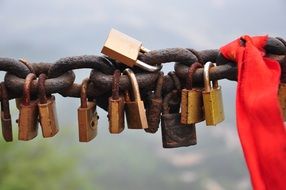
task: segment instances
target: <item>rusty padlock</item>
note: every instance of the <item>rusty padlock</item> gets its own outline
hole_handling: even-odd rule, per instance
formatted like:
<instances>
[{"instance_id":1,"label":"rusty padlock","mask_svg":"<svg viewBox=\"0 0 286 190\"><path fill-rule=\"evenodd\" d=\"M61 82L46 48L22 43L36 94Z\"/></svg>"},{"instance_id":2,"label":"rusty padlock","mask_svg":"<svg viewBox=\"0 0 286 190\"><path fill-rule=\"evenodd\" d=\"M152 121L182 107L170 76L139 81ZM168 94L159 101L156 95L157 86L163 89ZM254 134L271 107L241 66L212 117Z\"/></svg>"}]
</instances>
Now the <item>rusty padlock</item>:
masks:
<instances>
[{"instance_id":1,"label":"rusty padlock","mask_svg":"<svg viewBox=\"0 0 286 190\"><path fill-rule=\"evenodd\" d=\"M197 144L196 133L195 124L189 125L185 125L180 123L180 113L175 113L170 112L170 107L169 102L170 102L172 98L176 98L178 96L178 92L177 90L173 90L164 97L163 104L163 113L161 117L161 125L162 139L162 143L164 148L171 148L184 147L188 146L195 145ZM180 103L178 103L176 107L180 107Z\"/></svg>"},{"instance_id":2,"label":"rusty padlock","mask_svg":"<svg viewBox=\"0 0 286 190\"><path fill-rule=\"evenodd\" d=\"M32 139L36 137L38 132L38 108L37 103L38 105L38 100L31 100L30 97L30 89L32 81L36 78L36 74L31 73L29 74L28 74L25 80L23 88L23 97L22 101L20 105L20 110L18 122L19 131L18 138L20 140L27 141Z\"/></svg>"},{"instance_id":3,"label":"rusty padlock","mask_svg":"<svg viewBox=\"0 0 286 190\"><path fill-rule=\"evenodd\" d=\"M278 93L278 97L282 113L284 120L285 122L286 120L286 83L280 83Z\"/></svg>"},{"instance_id":4,"label":"rusty padlock","mask_svg":"<svg viewBox=\"0 0 286 190\"><path fill-rule=\"evenodd\" d=\"M141 99L140 91L139 88L137 80L135 75L131 69L125 69L124 72L128 77L131 83L132 89L133 100L126 98L125 101L125 106L126 116L127 120L128 128L133 129L144 129L148 128L147 120L146 116L144 103Z\"/></svg>"},{"instance_id":5,"label":"rusty padlock","mask_svg":"<svg viewBox=\"0 0 286 190\"><path fill-rule=\"evenodd\" d=\"M105 54L106 55L112 59L116 60L130 67L137 66L141 68L150 72L154 72L159 70L163 67L161 66L152 66L145 63L139 60L138 59L139 52L144 53L151 51L147 49L142 46L142 42L139 41L129 36L114 29L111 29L111 30L107 39L101 51L101 53Z\"/></svg>"},{"instance_id":6,"label":"rusty padlock","mask_svg":"<svg viewBox=\"0 0 286 190\"><path fill-rule=\"evenodd\" d=\"M186 80L186 88L182 90L181 97L181 123L184 124L194 124L200 122L204 120L203 101L202 93L203 89L202 87L193 87L192 80L193 74L198 68L202 68L202 66L200 63L196 62L189 67L188 76Z\"/></svg>"},{"instance_id":7,"label":"rusty padlock","mask_svg":"<svg viewBox=\"0 0 286 190\"><path fill-rule=\"evenodd\" d=\"M88 142L95 138L97 134L98 116L96 109L96 102L94 101L88 101L87 96L87 90L89 79L84 79L81 86L80 100L81 104L79 108L78 109L78 119L79 137L79 141L82 142Z\"/></svg>"},{"instance_id":8,"label":"rusty padlock","mask_svg":"<svg viewBox=\"0 0 286 190\"><path fill-rule=\"evenodd\" d=\"M124 101L124 97L120 96L119 89L120 78L121 74L120 70L115 70L114 75L113 73L112 88L112 95L109 99L108 109L109 129L110 133L115 134L121 133L124 129L124 107L125 103Z\"/></svg>"},{"instance_id":9,"label":"rusty padlock","mask_svg":"<svg viewBox=\"0 0 286 190\"><path fill-rule=\"evenodd\" d=\"M5 141L9 142L13 141L12 123L11 118L9 102L9 99L6 87L4 82L3 82L0 84L2 97L1 98L1 117L2 131L3 137Z\"/></svg>"},{"instance_id":10,"label":"rusty padlock","mask_svg":"<svg viewBox=\"0 0 286 190\"><path fill-rule=\"evenodd\" d=\"M211 88L211 86L209 76L209 71L210 67L216 67L215 63L207 62L204 66L204 86L203 97L204 109L206 124L208 126L216 125L224 120L224 112L223 108L222 95L221 88L218 84L218 81L213 81L212 84L213 84Z\"/></svg>"},{"instance_id":11,"label":"rusty padlock","mask_svg":"<svg viewBox=\"0 0 286 190\"><path fill-rule=\"evenodd\" d=\"M38 88L39 100L38 104L39 112L39 118L42 131L42 134L44 138L52 137L57 134L59 130L58 123L56 108L55 96L51 95L47 97L45 86L46 75L42 73L42 74L39 75L38 84Z\"/></svg>"},{"instance_id":12,"label":"rusty padlock","mask_svg":"<svg viewBox=\"0 0 286 190\"><path fill-rule=\"evenodd\" d=\"M160 72L157 81L156 87L153 94L149 95L151 96L150 102L148 102L149 105L147 106L146 113L148 125L148 128L144 130L149 133L156 133L159 127L160 120L162 109L162 102L163 104L162 97L162 90L164 79L164 73L162 72Z\"/></svg>"}]
</instances>

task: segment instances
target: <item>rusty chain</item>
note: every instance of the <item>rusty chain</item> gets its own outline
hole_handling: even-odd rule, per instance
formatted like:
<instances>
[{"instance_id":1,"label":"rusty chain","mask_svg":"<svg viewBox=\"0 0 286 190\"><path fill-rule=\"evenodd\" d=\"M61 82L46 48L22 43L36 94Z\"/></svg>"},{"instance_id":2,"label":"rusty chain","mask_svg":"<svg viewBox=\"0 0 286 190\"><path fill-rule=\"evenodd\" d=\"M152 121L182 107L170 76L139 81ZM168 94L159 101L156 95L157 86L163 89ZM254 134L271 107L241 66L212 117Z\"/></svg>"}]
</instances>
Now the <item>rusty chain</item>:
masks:
<instances>
[{"instance_id":1,"label":"rusty chain","mask_svg":"<svg viewBox=\"0 0 286 190\"><path fill-rule=\"evenodd\" d=\"M46 92L49 94L57 93L65 97L80 97L80 85L75 83L75 75L73 70L85 68L92 69L89 76L91 83L89 83L87 94L89 98L96 98L98 106L106 110L108 103L108 99L111 95L112 83L112 78L113 72L118 68L121 72L127 67L116 61L104 56L85 55L85 56L68 57L60 59L54 63L28 63L22 60L17 60L9 58L0 58L0 70L6 72L4 81L7 89L9 99L20 98L23 94L22 89L25 77L33 71L38 77L42 73L48 74L45 82ZM220 54L219 50L210 50L196 51L192 49L184 48L168 48L139 54L139 59L151 65L175 62L174 69L176 74L180 79L183 85L188 74L188 69L190 65L196 62L205 63L209 61L214 62L219 66L210 70L210 79L215 80L226 79L235 81L237 76L236 64L226 59ZM270 38L265 46L266 56L276 59L280 63L282 70L281 81L286 83L286 42L281 38ZM142 71L141 69L134 67L133 70L136 74L136 76L142 94L146 93L154 89L159 72L151 73ZM164 76L163 95L171 91L174 87L173 81L168 74ZM125 90L129 89L131 84L127 76L123 75L120 81L120 89ZM193 76L194 83L202 83L203 77L203 69L197 69ZM31 89L32 95L37 96L38 83L35 79L31 85Z\"/></svg>"}]
</instances>

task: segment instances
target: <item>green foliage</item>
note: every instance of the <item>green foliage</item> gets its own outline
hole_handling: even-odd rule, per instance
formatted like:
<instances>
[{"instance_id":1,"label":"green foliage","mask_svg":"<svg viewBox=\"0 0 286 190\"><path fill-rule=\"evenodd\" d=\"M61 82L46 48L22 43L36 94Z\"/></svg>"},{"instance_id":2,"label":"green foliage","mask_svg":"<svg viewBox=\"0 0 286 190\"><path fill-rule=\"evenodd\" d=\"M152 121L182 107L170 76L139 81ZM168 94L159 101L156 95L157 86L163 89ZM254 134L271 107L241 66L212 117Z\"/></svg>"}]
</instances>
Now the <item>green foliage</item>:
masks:
<instances>
[{"instance_id":1,"label":"green foliage","mask_svg":"<svg viewBox=\"0 0 286 190\"><path fill-rule=\"evenodd\" d=\"M18 141L11 143L0 142L0 149L1 153L0 160L0 190L31 190L35 189L39 190L74 189L87 189L88 187L82 177L78 174L76 165L77 161L75 156L73 155L76 151L69 148L56 145L56 143L46 143L45 139L41 140L36 139L31 142L20 142Z\"/></svg>"}]
</instances>

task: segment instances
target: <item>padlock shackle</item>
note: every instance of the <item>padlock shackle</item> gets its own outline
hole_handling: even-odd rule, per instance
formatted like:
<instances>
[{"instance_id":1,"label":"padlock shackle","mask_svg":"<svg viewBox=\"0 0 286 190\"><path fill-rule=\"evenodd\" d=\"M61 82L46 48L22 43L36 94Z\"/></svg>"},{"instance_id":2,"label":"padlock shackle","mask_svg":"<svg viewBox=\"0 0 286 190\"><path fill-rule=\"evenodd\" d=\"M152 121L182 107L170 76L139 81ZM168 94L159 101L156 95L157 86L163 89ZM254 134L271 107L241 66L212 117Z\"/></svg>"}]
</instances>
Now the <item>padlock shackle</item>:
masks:
<instances>
[{"instance_id":1,"label":"padlock shackle","mask_svg":"<svg viewBox=\"0 0 286 190\"><path fill-rule=\"evenodd\" d=\"M132 90L134 98L134 101L140 101L141 99L140 91L138 83L136 77L134 73L131 69L128 68L124 70L124 73L127 74L128 77L131 83Z\"/></svg>"},{"instance_id":2,"label":"padlock shackle","mask_svg":"<svg viewBox=\"0 0 286 190\"><path fill-rule=\"evenodd\" d=\"M23 99L22 104L26 106L30 104L30 95L31 85L33 80L36 79L36 75L34 73L30 73L26 76L25 81L23 87Z\"/></svg>"},{"instance_id":3,"label":"padlock shackle","mask_svg":"<svg viewBox=\"0 0 286 190\"><path fill-rule=\"evenodd\" d=\"M159 72L159 74L156 85L154 93L154 98L157 99L161 99L162 97L162 91L164 80L164 74L163 72Z\"/></svg>"},{"instance_id":4,"label":"padlock shackle","mask_svg":"<svg viewBox=\"0 0 286 190\"><path fill-rule=\"evenodd\" d=\"M198 63L200 62L196 62L194 63L190 66L188 70L188 74L186 80L186 89L188 90L192 90L193 86L193 75L197 69L204 67L201 65L203 64Z\"/></svg>"},{"instance_id":5,"label":"padlock shackle","mask_svg":"<svg viewBox=\"0 0 286 190\"><path fill-rule=\"evenodd\" d=\"M118 100L119 98L119 92L120 88L119 90L120 83L121 71L119 70L115 70L113 75L112 82L112 99L114 100Z\"/></svg>"},{"instance_id":6,"label":"padlock shackle","mask_svg":"<svg viewBox=\"0 0 286 190\"><path fill-rule=\"evenodd\" d=\"M182 89L180 80L174 71L170 72L168 74L172 79L173 82L176 89L176 90L181 91L181 89Z\"/></svg>"},{"instance_id":7,"label":"padlock shackle","mask_svg":"<svg viewBox=\"0 0 286 190\"><path fill-rule=\"evenodd\" d=\"M169 114L170 110L170 106L169 105L170 101L172 98L177 96L177 90L173 90L167 94L164 98L163 101L163 106L162 104L163 110L163 114Z\"/></svg>"},{"instance_id":8,"label":"padlock shackle","mask_svg":"<svg viewBox=\"0 0 286 190\"><path fill-rule=\"evenodd\" d=\"M207 62L204 66L204 91L209 92L211 89L210 79L209 75L209 71L211 67L216 67L216 64L211 62ZM218 83L217 81L213 81L213 88L217 88L218 87Z\"/></svg>"},{"instance_id":9,"label":"padlock shackle","mask_svg":"<svg viewBox=\"0 0 286 190\"><path fill-rule=\"evenodd\" d=\"M10 119L11 117L9 105L9 99L7 91L7 89L4 82L1 82L0 86L1 88L1 110L3 113L4 119Z\"/></svg>"},{"instance_id":10,"label":"padlock shackle","mask_svg":"<svg viewBox=\"0 0 286 190\"><path fill-rule=\"evenodd\" d=\"M46 74L43 73L39 75L38 80L38 88L39 100L40 104L44 104L47 103L46 89L45 86L46 76L47 78Z\"/></svg>"},{"instance_id":11,"label":"padlock shackle","mask_svg":"<svg viewBox=\"0 0 286 190\"><path fill-rule=\"evenodd\" d=\"M136 66L137 66L142 69L149 72L156 72L161 70L162 68L162 64L154 66L152 66L142 61L138 60L136 60Z\"/></svg>"},{"instance_id":12,"label":"padlock shackle","mask_svg":"<svg viewBox=\"0 0 286 190\"><path fill-rule=\"evenodd\" d=\"M29 69L31 73L35 73L35 71L32 65L26 60L22 58L18 60L20 61L19 62L23 64Z\"/></svg>"},{"instance_id":13,"label":"padlock shackle","mask_svg":"<svg viewBox=\"0 0 286 190\"><path fill-rule=\"evenodd\" d=\"M80 98L80 105L81 103L80 107L82 108L86 108L88 107L87 104L87 91L89 80L88 78L87 78L83 80L81 85Z\"/></svg>"}]
</instances>

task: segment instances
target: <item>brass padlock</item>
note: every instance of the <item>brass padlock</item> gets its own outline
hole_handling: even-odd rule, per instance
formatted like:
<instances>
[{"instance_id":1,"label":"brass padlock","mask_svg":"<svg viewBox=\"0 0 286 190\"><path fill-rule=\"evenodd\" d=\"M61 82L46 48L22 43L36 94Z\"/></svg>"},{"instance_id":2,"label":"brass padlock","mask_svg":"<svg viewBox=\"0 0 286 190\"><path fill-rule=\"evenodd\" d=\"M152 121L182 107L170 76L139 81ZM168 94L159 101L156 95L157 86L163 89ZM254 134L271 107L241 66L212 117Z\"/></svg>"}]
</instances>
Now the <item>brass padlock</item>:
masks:
<instances>
[{"instance_id":1,"label":"brass padlock","mask_svg":"<svg viewBox=\"0 0 286 190\"><path fill-rule=\"evenodd\" d=\"M163 104L163 113L161 117L161 123L162 139L163 147L166 148L174 148L188 146L195 145L197 144L196 131L195 124L187 125L181 124L180 121L180 114L176 112L171 112L170 106L169 104L174 97L175 99L178 95L178 91L177 90L173 90L164 97ZM180 107L180 103L178 103L176 107Z\"/></svg>"},{"instance_id":2,"label":"brass padlock","mask_svg":"<svg viewBox=\"0 0 286 190\"><path fill-rule=\"evenodd\" d=\"M147 106L146 113L148 125L148 128L144 130L149 133L156 133L159 127L160 120L162 109L162 102L163 104L162 97L162 90L164 79L164 73L162 72L160 72L157 81L156 87L153 94L149 95L151 96L150 102L148 102L149 105Z\"/></svg>"},{"instance_id":3,"label":"brass padlock","mask_svg":"<svg viewBox=\"0 0 286 190\"><path fill-rule=\"evenodd\" d=\"M119 89L120 77L121 73L120 70L116 70L114 73L112 83L112 95L109 99L108 109L109 129L110 133L115 134L121 133L124 129L124 107L125 103L124 101L124 97L120 96L119 93Z\"/></svg>"},{"instance_id":4,"label":"brass padlock","mask_svg":"<svg viewBox=\"0 0 286 190\"><path fill-rule=\"evenodd\" d=\"M138 83L136 78L135 75L131 69L125 69L124 72L128 77L131 83L133 95L133 100L125 99L125 107L127 120L128 128L133 129L144 129L148 128L147 120L145 110L144 103L141 99Z\"/></svg>"},{"instance_id":5,"label":"brass padlock","mask_svg":"<svg viewBox=\"0 0 286 190\"><path fill-rule=\"evenodd\" d=\"M284 120L285 122L286 120L286 83L280 83L278 93L279 102L281 107L282 112Z\"/></svg>"},{"instance_id":6,"label":"brass padlock","mask_svg":"<svg viewBox=\"0 0 286 190\"><path fill-rule=\"evenodd\" d=\"M88 101L87 96L87 90L89 79L85 79L82 83L80 96L81 104L79 108L78 109L78 117L79 137L79 141L82 142L88 142L95 138L97 134L98 116L96 110L96 102L94 101Z\"/></svg>"},{"instance_id":7,"label":"brass padlock","mask_svg":"<svg viewBox=\"0 0 286 190\"><path fill-rule=\"evenodd\" d=\"M198 123L204 120L203 101L202 93L203 89L198 87L194 88L193 87L192 82L192 78L193 74L196 70L197 69L202 67L203 66L199 63L195 63L190 66L187 79L186 82L186 88L182 90L181 97L181 123L184 124L193 124Z\"/></svg>"},{"instance_id":8,"label":"brass padlock","mask_svg":"<svg viewBox=\"0 0 286 190\"><path fill-rule=\"evenodd\" d=\"M124 64L130 67L137 66L143 69L148 71L153 72L160 70L163 66L152 66L145 63L139 60L138 59L139 52L144 53L151 51L147 49L142 46L142 42L141 42L114 29L111 29L111 30L107 39L101 51L101 53L102 53L113 59L123 63Z\"/></svg>"},{"instance_id":9,"label":"brass padlock","mask_svg":"<svg viewBox=\"0 0 286 190\"><path fill-rule=\"evenodd\" d=\"M37 103L38 105L38 100L31 100L30 97L30 88L32 81L36 78L36 74L31 73L29 74L28 74L25 80L23 90L23 97L22 101L20 105L20 110L18 122L19 131L18 138L20 140L27 141L32 139L37 136L38 130L38 108Z\"/></svg>"},{"instance_id":10,"label":"brass padlock","mask_svg":"<svg viewBox=\"0 0 286 190\"><path fill-rule=\"evenodd\" d=\"M3 137L5 141L9 142L13 141L12 123L11 118L9 103L9 99L6 87L3 81L0 85L1 87L1 95L2 93L1 102L1 117L2 131Z\"/></svg>"},{"instance_id":11,"label":"brass padlock","mask_svg":"<svg viewBox=\"0 0 286 190\"><path fill-rule=\"evenodd\" d=\"M223 108L222 95L221 88L218 84L218 81L213 81L213 86L211 87L209 76L209 71L210 67L216 67L215 63L207 62L204 66L204 86L203 97L204 109L206 124L207 126L214 125L218 124L224 120L224 112Z\"/></svg>"},{"instance_id":12,"label":"brass padlock","mask_svg":"<svg viewBox=\"0 0 286 190\"><path fill-rule=\"evenodd\" d=\"M57 117L56 108L55 96L51 95L52 96L47 97L45 87L46 74L40 74L38 81L38 88L39 100L38 104L39 112L39 118L42 131L43 138L52 137L57 134L59 130Z\"/></svg>"}]
</instances>

